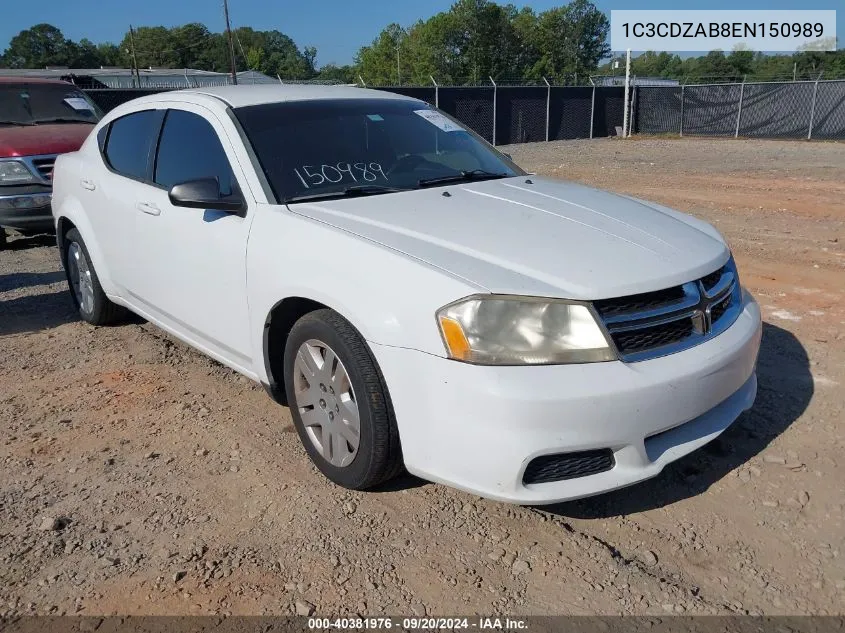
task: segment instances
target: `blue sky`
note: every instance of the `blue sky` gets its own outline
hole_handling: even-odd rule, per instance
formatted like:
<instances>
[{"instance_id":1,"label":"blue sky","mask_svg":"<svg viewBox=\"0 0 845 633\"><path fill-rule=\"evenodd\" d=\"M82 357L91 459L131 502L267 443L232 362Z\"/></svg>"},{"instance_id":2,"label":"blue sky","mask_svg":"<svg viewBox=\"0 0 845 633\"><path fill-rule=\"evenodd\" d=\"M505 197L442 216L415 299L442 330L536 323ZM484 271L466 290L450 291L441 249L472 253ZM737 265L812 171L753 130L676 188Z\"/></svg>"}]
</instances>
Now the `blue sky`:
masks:
<instances>
[{"instance_id":1,"label":"blue sky","mask_svg":"<svg viewBox=\"0 0 845 633\"><path fill-rule=\"evenodd\" d=\"M260 30L278 29L292 37L300 46L312 45L318 48L318 64L351 62L357 49L375 38L383 26L393 22L408 25L449 7L453 0L318 0L230 0L230 13L234 26L251 26ZM129 24L174 26L188 22L202 22L215 32L223 29L222 0L144 0L137 2L114 0L42 0L36 3L6 0L0 23L0 49L4 49L15 34L39 22L48 22L60 28L66 36L77 41L85 37L95 42L121 40ZM679 7L678 0L594 0L601 9L609 14L610 9L837 9L837 29L841 43L845 38L845 4L839 0L689 0ZM511 0L517 6L528 5L539 11L566 3L562 1L538 0L529 3Z\"/></svg>"}]
</instances>

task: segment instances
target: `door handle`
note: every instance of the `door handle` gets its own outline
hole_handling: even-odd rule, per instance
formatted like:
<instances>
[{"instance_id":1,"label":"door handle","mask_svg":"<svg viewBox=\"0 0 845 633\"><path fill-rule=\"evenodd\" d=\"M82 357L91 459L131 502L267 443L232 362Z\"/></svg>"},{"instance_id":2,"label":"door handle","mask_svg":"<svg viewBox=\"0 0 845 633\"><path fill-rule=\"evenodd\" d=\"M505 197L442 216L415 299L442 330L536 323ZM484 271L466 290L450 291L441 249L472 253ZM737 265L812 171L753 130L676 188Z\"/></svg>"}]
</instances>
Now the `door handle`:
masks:
<instances>
[{"instance_id":1,"label":"door handle","mask_svg":"<svg viewBox=\"0 0 845 633\"><path fill-rule=\"evenodd\" d=\"M155 204L142 202L137 204L138 210L150 215L156 216L160 215L161 211Z\"/></svg>"},{"instance_id":2,"label":"door handle","mask_svg":"<svg viewBox=\"0 0 845 633\"><path fill-rule=\"evenodd\" d=\"M80 179L80 186L87 190L88 190L92 191L96 189L96 186L94 182L88 179Z\"/></svg>"}]
</instances>

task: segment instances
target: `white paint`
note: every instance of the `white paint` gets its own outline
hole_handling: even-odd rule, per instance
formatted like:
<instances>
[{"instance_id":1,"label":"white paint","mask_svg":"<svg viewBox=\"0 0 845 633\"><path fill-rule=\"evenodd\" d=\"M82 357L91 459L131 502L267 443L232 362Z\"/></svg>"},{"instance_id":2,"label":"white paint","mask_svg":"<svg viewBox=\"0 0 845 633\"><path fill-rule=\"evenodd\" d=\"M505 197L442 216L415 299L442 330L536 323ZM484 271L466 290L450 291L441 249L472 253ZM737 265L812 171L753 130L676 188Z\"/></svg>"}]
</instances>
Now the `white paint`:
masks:
<instances>
[{"instance_id":1,"label":"white paint","mask_svg":"<svg viewBox=\"0 0 845 633\"><path fill-rule=\"evenodd\" d=\"M549 503L611 490L657 475L665 466L717 436L753 403L756 391L755 365L761 336L760 309L747 292L737 322L717 337L683 352L633 364L617 361L569 365L512 367L478 366L448 360L434 314L440 307L469 295L489 292L588 300L662 289L704 276L725 263L730 252L714 227L667 208L569 183L535 177L529 190L523 177L448 186L449 198L438 188L286 206L271 203L227 109L227 100L246 105L284 99L290 89L295 98L359 98L368 91L276 86L240 86L164 93L123 104L107 115L77 152L61 155L55 164L54 217L71 219L83 236L108 298L133 310L190 345L256 381L270 383L264 348L265 323L273 307L287 297L302 297L322 303L346 317L366 339L384 375L395 408L405 464L410 472L488 497L522 503ZM148 109L185 109L206 118L219 137L247 203L245 216L172 206L166 190L117 175L104 166L97 143L97 131L119 116ZM616 465L612 470L585 478L528 486L521 484L525 465L539 454L611 447ZM648 457L643 438L677 426L677 432L664 436L660 455ZM139 205L157 206L159 214L141 213ZM94 191L81 187L82 180L96 182Z\"/></svg>"},{"instance_id":2,"label":"white paint","mask_svg":"<svg viewBox=\"0 0 845 633\"><path fill-rule=\"evenodd\" d=\"M465 131L462 127L441 113L434 110L415 110L414 113L423 118L440 129L446 132Z\"/></svg>"},{"instance_id":3,"label":"white paint","mask_svg":"<svg viewBox=\"0 0 845 633\"><path fill-rule=\"evenodd\" d=\"M75 110L80 111L88 110L89 111L93 109L90 103L87 102L84 98L78 97L69 97L64 99L65 104L66 103Z\"/></svg>"}]
</instances>

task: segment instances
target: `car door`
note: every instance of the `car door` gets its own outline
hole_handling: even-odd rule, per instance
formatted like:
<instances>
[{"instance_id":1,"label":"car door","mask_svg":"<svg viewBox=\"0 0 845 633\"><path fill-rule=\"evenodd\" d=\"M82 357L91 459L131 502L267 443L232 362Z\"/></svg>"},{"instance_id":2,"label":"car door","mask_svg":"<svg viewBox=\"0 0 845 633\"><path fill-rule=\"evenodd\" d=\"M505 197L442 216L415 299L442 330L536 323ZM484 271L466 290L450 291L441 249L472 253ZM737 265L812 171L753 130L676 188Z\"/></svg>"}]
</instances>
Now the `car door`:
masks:
<instances>
[{"instance_id":1,"label":"car door","mask_svg":"<svg viewBox=\"0 0 845 633\"><path fill-rule=\"evenodd\" d=\"M246 289L246 250L253 208L239 214L173 206L167 193L173 185L201 178L216 178L223 193L240 192L238 181L246 181L224 128L213 112L201 106L183 104L166 110L152 167L152 181L135 200L132 253L136 264L127 277L126 286L136 303L158 321L176 331L195 344L237 368L251 371L249 322Z\"/></svg>"},{"instance_id":2,"label":"car door","mask_svg":"<svg viewBox=\"0 0 845 633\"><path fill-rule=\"evenodd\" d=\"M137 201L143 198L149 186L151 158L164 114L164 110L152 109L140 110L116 119L98 133L98 140L102 161L87 162L80 174L80 185L86 212L96 230L98 241L108 266L109 275L119 294L127 299L126 286L128 276L135 269L137 262L125 255L132 250L134 222L137 211Z\"/></svg>"}]
</instances>

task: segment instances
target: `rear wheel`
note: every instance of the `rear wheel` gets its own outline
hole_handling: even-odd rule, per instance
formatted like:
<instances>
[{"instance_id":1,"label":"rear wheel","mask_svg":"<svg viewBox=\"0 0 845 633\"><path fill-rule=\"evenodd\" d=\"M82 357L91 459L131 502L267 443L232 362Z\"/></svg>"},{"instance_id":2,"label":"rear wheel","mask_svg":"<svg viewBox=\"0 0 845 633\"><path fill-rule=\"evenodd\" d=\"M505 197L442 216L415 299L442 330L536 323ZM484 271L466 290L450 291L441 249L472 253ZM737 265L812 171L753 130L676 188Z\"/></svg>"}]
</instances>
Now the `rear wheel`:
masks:
<instances>
[{"instance_id":1,"label":"rear wheel","mask_svg":"<svg viewBox=\"0 0 845 633\"><path fill-rule=\"evenodd\" d=\"M110 301L103 290L93 266L86 246L78 230L74 228L68 231L65 236L65 267L70 293L82 319L93 325L105 325L117 322L126 316L126 309Z\"/></svg>"},{"instance_id":2,"label":"rear wheel","mask_svg":"<svg viewBox=\"0 0 845 633\"><path fill-rule=\"evenodd\" d=\"M361 490L376 486L396 476L403 468L400 444L391 401L383 378L365 341L350 323L334 311L323 309L305 315L293 326L287 341L284 360L286 389L291 405L291 413L300 438L311 459L322 473L332 481L346 488Z\"/></svg>"}]
</instances>

